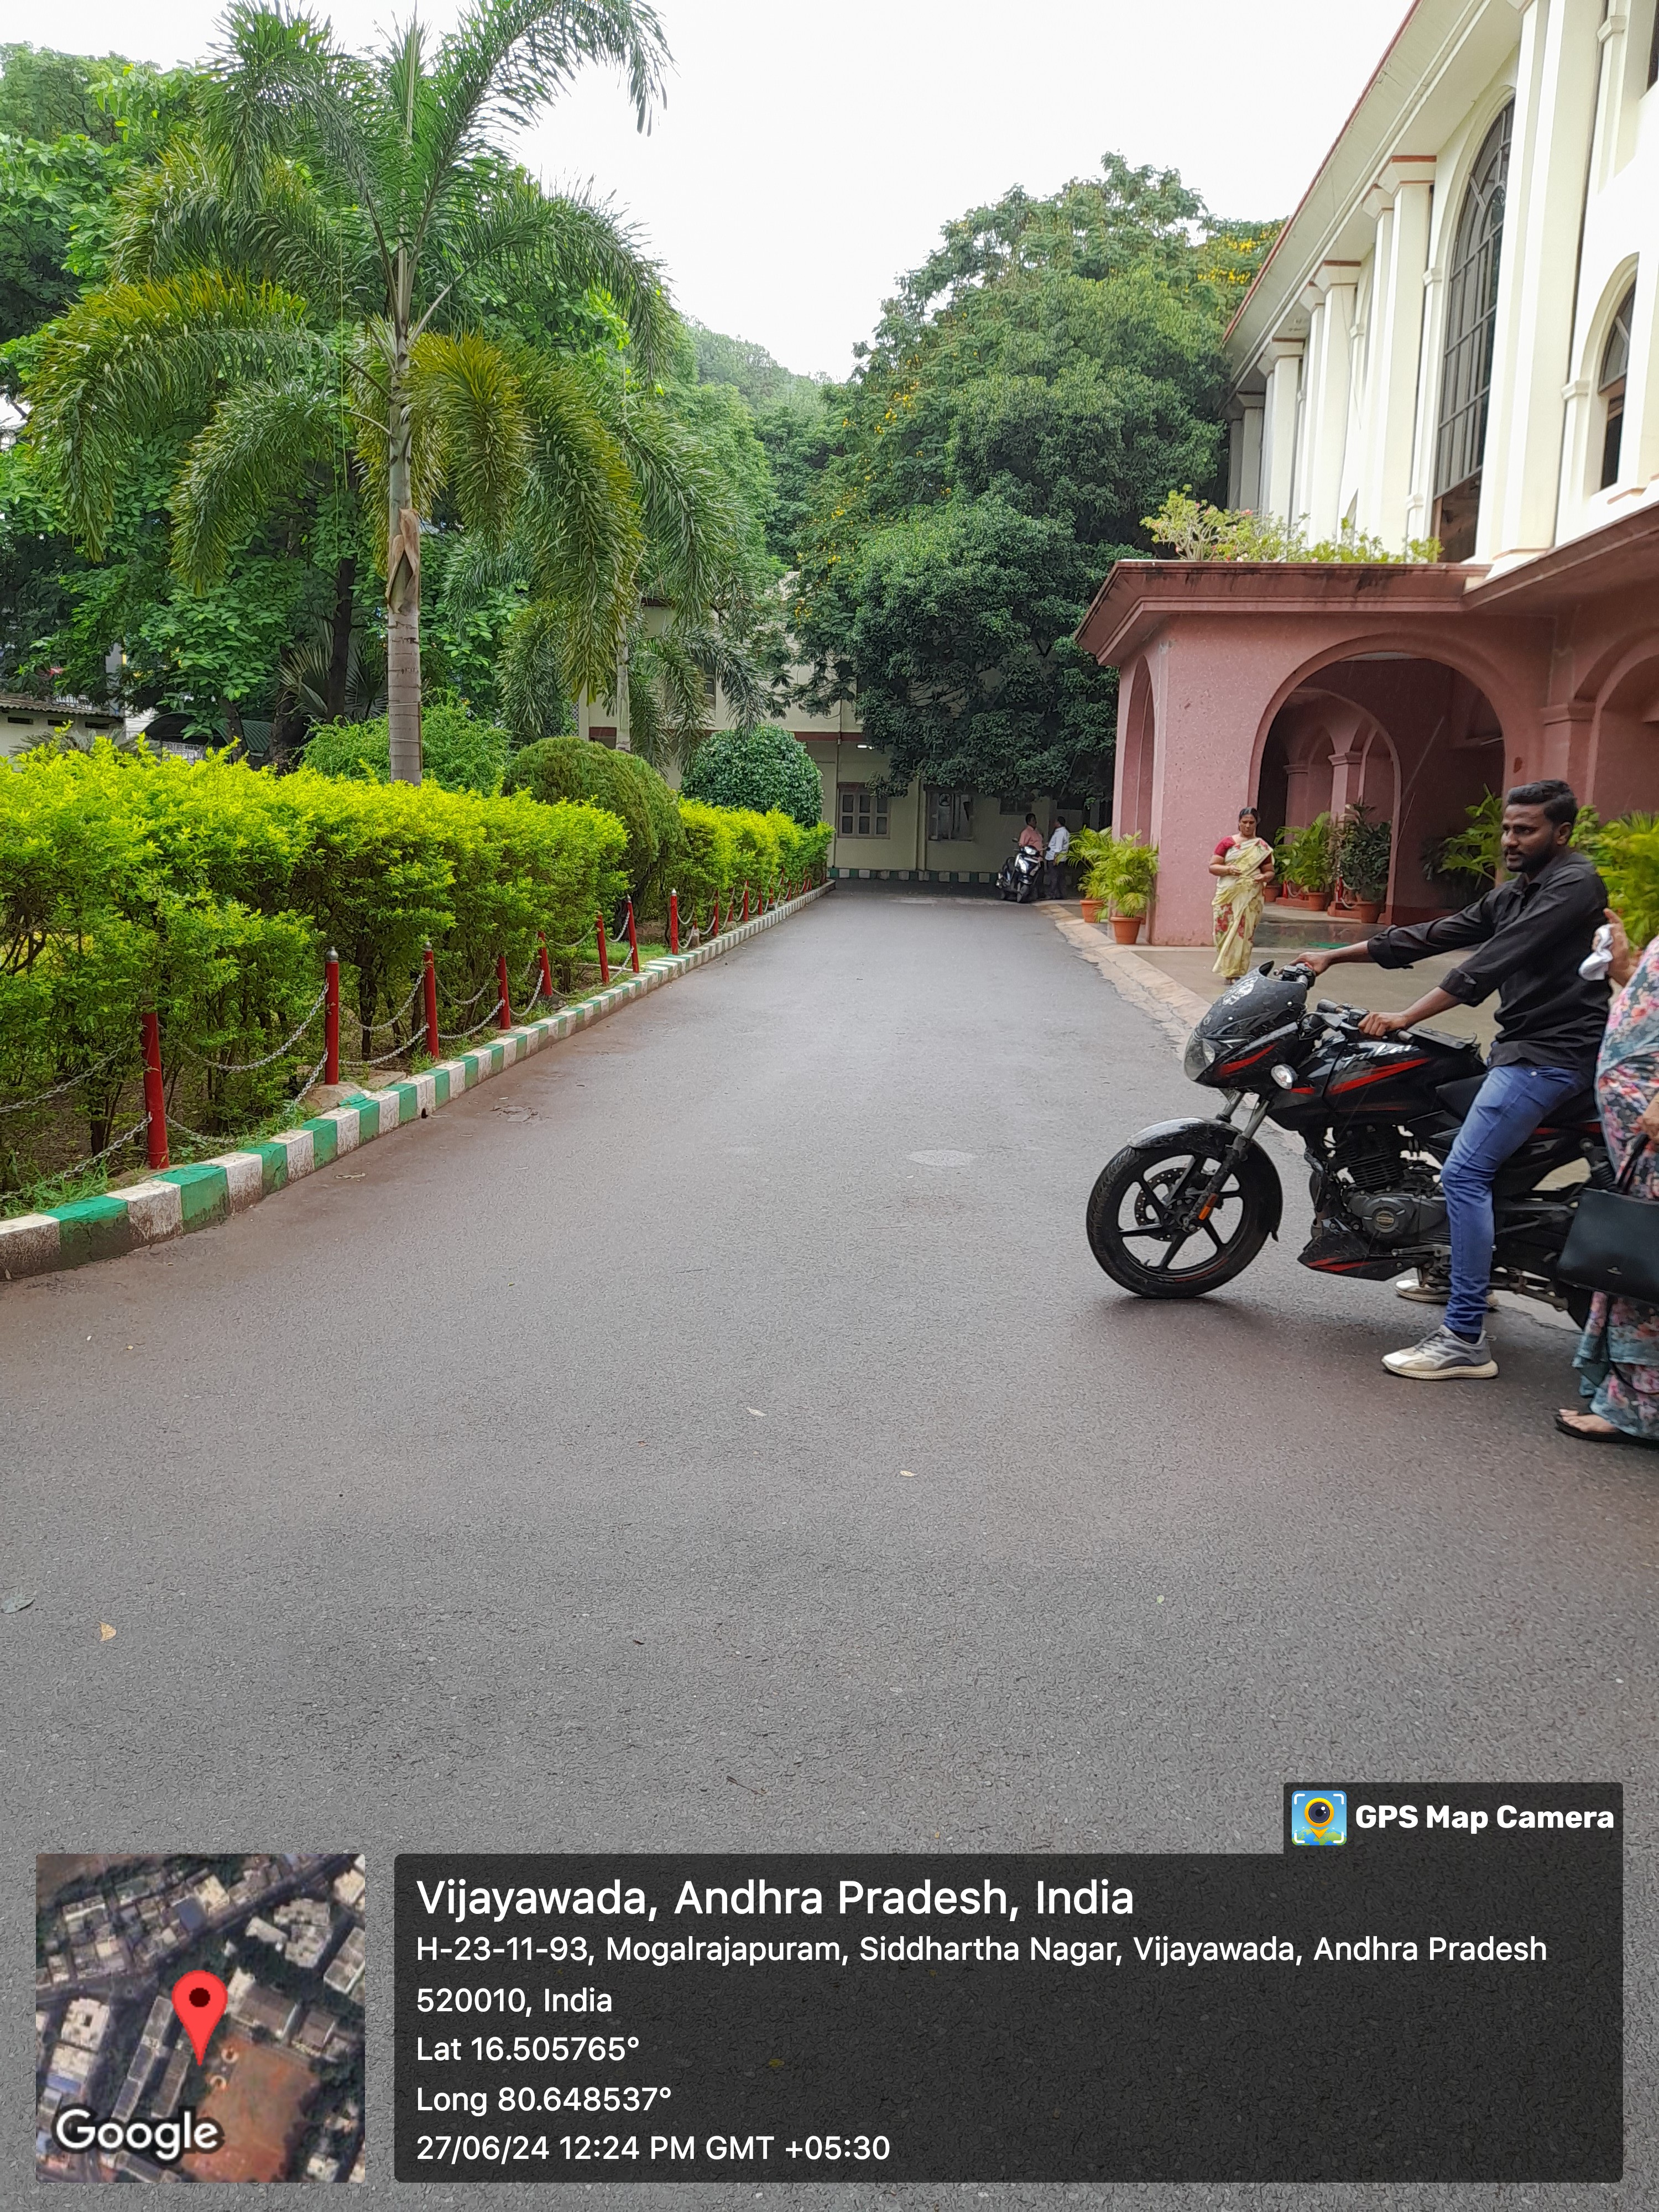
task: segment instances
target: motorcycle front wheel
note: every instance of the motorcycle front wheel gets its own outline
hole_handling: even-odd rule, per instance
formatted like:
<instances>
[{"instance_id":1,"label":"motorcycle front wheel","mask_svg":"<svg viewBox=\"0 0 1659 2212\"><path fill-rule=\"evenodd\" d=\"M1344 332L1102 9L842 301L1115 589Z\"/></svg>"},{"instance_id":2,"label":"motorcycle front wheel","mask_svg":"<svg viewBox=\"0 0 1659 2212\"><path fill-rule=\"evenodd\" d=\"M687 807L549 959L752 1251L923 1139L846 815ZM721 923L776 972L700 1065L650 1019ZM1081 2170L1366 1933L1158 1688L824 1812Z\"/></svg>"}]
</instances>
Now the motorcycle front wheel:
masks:
<instances>
[{"instance_id":1,"label":"motorcycle front wheel","mask_svg":"<svg viewBox=\"0 0 1659 2212\"><path fill-rule=\"evenodd\" d=\"M1091 1250L1103 1270L1125 1288L1145 1298L1194 1298L1231 1281L1255 1259L1273 1227L1273 1209L1261 1176L1272 1173L1252 1148L1242 1164L1232 1166L1200 1221L1197 1200L1224 1153L1225 1139L1206 1141L1185 1136L1161 1152L1127 1147L1109 1161L1095 1183L1087 1208L1087 1234Z\"/></svg>"}]
</instances>

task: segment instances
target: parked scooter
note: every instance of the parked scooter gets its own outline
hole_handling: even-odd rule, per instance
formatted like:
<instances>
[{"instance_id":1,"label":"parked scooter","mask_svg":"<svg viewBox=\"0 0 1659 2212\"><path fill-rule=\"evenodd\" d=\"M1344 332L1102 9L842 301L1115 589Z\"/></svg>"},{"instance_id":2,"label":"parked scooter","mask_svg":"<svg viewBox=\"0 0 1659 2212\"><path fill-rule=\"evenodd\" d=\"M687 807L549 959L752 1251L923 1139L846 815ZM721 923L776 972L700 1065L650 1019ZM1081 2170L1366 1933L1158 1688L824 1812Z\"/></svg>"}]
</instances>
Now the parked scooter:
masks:
<instances>
[{"instance_id":1,"label":"parked scooter","mask_svg":"<svg viewBox=\"0 0 1659 2212\"><path fill-rule=\"evenodd\" d=\"M1037 897L1042 886L1044 857L1041 849L1027 845L1018 846L1004 865L998 879L999 894L1005 900L1024 903L1031 902Z\"/></svg>"}]
</instances>

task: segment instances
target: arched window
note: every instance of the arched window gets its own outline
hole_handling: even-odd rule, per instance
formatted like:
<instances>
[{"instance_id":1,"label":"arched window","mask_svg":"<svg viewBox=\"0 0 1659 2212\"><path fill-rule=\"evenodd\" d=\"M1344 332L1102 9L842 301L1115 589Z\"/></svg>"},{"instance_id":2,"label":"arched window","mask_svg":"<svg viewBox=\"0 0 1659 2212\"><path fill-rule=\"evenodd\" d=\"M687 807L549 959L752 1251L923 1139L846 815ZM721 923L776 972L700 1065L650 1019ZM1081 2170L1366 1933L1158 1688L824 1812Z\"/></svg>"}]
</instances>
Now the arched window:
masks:
<instances>
[{"instance_id":1,"label":"arched window","mask_svg":"<svg viewBox=\"0 0 1659 2212\"><path fill-rule=\"evenodd\" d=\"M1602 355L1597 392L1605 409L1599 486L1604 489L1617 482L1620 465L1626 390L1636 287L1633 280L1618 307Z\"/></svg>"},{"instance_id":2,"label":"arched window","mask_svg":"<svg viewBox=\"0 0 1659 2212\"><path fill-rule=\"evenodd\" d=\"M1468 560L1474 551L1491 381L1505 191L1513 116L1512 102L1494 122L1478 154L1457 220L1447 287L1446 325L1435 459L1435 530L1448 560Z\"/></svg>"}]
</instances>

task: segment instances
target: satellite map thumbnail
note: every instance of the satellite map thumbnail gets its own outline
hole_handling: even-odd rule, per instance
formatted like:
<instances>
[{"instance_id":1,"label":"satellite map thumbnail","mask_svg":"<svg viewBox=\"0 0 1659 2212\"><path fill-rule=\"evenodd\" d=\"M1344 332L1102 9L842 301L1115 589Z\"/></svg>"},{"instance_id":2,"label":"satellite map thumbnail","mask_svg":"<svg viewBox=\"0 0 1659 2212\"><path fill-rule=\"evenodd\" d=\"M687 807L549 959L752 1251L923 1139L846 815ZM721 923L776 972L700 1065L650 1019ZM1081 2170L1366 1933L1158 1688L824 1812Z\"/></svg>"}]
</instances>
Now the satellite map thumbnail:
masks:
<instances>
[{"instance_id":1,"label":"satellite map thumbnail","mask_svg":"<svg viewBox=\"0 0 1659 2212\"><path fill-rule=\"evenodd\" d=\"M362 2182L365 2177L363 2090L364 1867L362 1854L42 1856L36 1861L36 2175L41 2182Z\"/></svg>"}]
</instances>

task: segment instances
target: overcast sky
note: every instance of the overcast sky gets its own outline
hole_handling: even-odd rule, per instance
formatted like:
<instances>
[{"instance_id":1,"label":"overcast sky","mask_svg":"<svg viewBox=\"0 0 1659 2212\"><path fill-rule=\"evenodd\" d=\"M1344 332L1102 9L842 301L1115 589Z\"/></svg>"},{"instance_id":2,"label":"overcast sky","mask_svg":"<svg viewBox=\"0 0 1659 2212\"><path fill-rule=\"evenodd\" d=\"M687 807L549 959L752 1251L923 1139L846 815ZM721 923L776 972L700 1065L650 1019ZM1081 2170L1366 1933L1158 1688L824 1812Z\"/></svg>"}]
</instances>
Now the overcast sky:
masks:
<instances>
[{"instance_id":1,"label":"overcast sky","mask_svg":"<svg viewBox=\"0 0 1659 2212\"><path fill-rule=\"evenodd\" d=\"M619 86L600 75L586 79L525 143L522 155L549 185L590 179L626 206L665 264L680 307L717 329L759 342L793 369L844 374L897 274L924 258L945 221L1018 184L1040 194L1095 167L1103 151L1178 169L1218 212L1259 220L1290 212L1407 10L1396 0L846 0L810 8L795 0L659 0L675 64L666 105L647 138L636 136ZM204 0L60 0L10 31L73 52L116 51L165 64L197 59L210 47L218 7ZM379 0L339 0L329 11L342 38L362 46L402 11ZM430 0L422 12L440 29L458 14L458 0Z\"/></svg>"}]
</instances>

